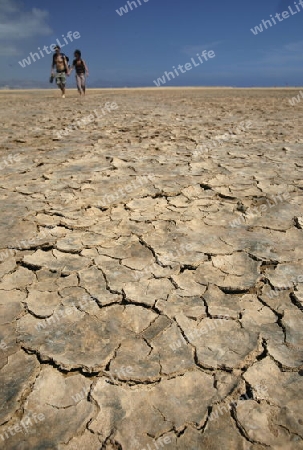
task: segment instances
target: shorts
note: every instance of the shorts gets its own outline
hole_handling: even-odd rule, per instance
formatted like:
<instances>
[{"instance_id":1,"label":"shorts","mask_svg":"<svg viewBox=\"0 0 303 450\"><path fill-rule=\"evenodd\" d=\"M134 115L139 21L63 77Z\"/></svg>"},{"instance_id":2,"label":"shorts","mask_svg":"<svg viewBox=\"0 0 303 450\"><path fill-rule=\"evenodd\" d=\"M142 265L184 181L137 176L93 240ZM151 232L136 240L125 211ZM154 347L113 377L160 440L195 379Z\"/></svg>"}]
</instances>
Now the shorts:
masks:
<instances>
[{"instance_id":1,"label":"shorts","mask_svg":"<svg viewBox=\"0 0 303 450\"><path fill-rule=\"evenodd\" d=\"M57 72L56 75L56 81L57 85L65 85L66 83L66 73L64 72Z\"/></svg>"}]
</instances>

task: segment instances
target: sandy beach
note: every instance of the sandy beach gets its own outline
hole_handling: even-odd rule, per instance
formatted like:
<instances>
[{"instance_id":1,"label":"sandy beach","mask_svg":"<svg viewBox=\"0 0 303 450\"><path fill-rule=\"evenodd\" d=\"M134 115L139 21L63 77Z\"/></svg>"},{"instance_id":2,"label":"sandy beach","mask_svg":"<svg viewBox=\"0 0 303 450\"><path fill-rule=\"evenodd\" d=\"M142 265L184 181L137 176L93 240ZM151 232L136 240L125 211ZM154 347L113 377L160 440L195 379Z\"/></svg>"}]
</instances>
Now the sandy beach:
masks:
<instances>
[{"instance_id":1,"label":"sandy beach","mask_svg":"<svg viewBox=\"0 0 303 450\"><path fill-rule=\"evenodd\" d=\"M163 450L266 450L303 450L303 325L303 96L293 107L290 102L303 88L251 89L219 88L150 88L142 89L92 89L81 99L75 90L68 89L63 100L58 90L0 91L0 206L0 385L0 448L12 450Z\"/></svg>"}]
</instances>

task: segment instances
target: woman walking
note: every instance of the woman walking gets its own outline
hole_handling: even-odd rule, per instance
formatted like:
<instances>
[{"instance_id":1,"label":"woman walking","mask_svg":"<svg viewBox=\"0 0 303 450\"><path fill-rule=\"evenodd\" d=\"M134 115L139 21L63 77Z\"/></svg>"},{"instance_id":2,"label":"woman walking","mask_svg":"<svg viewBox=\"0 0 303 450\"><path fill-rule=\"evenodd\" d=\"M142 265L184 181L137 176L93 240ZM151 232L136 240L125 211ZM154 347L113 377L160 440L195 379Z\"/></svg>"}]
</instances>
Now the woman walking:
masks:
<instances>
[{"instance_id":1,"label":"woman walking","mask_svg":"<svg viewBox=\"0 0 303 450\"><path fill-rule=\"evenodd\" d=\"M76 72L76 78L77 88L80 95L85 95L85 88L86 90L85 82L85 78L89 75L87 66L85 62L81 57L81 51L79 50L75 50L74 55L75 59L73 61L69 74L71 73L74 68L75 68Z\"/></svg>"}]
</instances>

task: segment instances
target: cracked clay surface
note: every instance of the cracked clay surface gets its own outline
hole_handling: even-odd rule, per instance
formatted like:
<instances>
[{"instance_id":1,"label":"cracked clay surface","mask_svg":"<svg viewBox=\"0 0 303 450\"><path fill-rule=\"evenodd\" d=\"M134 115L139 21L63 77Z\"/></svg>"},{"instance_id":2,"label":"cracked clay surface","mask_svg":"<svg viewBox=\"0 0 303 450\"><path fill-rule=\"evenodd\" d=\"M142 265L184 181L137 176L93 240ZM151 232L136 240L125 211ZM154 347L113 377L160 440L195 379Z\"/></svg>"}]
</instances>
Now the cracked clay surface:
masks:
<instances>
[{"instance_id":1,"label":"cracked clay surface","mask_svg":"<svg viewBox=\"0 0 303 450\"><path fill-rule=\"evenodd\" d=\"M182 89L89 91L86 99L81 102L71 90L63 102L55 91L1 93L1 155L0 188L0 406L0 448L16 450L153 450L159 448L167 450L292 450L303 449L303 132L303 103L291 108L287 99L296 93L289 90ZM56 138L57 133L108 102L115 102L119 107L69 132Z\"/></svg>"}]
</instances>

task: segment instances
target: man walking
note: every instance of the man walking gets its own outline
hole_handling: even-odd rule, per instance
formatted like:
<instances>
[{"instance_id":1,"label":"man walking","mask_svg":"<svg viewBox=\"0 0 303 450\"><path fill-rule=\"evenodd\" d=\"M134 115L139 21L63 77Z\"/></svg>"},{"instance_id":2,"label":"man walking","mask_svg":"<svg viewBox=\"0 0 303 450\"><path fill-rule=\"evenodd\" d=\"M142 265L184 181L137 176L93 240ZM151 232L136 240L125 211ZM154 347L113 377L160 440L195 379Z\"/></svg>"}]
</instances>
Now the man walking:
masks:
<instances>
[{"instance_id":1,"label":"man walking","mask_svg":"<svg viewBox=\"0 0 303 450\"><path fill-rule=\"evenodd\" d=\"M55 48L55 52L53 56L53 59L51 69L51 77L55 77L57 85L60 89L62 93L62 98L65 98L65 90L66 78L66 74L69 75L68 71L69 71L67 58L64 54L60 52L60 47L57 45ZM56 74L54 74L54 69L56 66Z\"/></svg>"}]
</instances>

